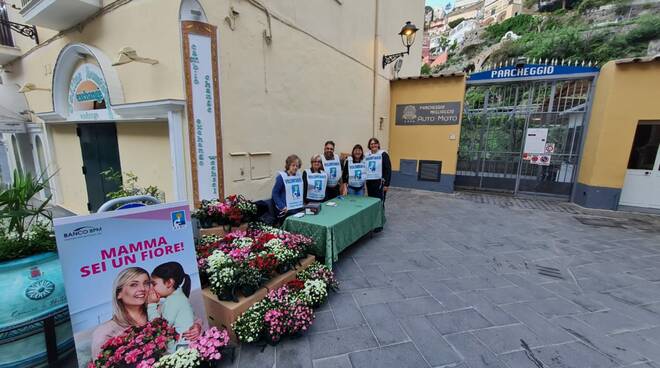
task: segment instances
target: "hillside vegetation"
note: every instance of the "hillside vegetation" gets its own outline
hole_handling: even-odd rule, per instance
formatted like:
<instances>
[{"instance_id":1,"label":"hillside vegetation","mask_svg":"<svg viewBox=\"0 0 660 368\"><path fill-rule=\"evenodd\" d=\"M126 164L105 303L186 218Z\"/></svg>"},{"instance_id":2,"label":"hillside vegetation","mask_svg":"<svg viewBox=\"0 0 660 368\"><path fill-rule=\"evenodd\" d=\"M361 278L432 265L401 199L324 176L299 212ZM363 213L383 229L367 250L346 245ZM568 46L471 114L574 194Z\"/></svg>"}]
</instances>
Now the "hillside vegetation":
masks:
<instances>
[{"instance_id":1,"label":"hillside vegetation","mask_svg":"<svg viewBox=\"0 0 660 368\"><path fill-rule=\"evenodd\" d=\"M551 12L518 15L500 23L477 30L472 40L467 39L462 45L449 54L448 62L433 70L426 68L426 72L434 72L445 69L453 70L490 65L521 56L531 59L547 59L589 61L599 64L615 59L646 55L649 42L660 38L660 3L632 7L623 0L584 0L567 3L573 9L558 9ZM503 36L510 31L518 35L519 39L501 41ZM489 48L494 50L483 60L476 60L475 57ZM598 7L610 4L604 8Z\"/></svg>"}]
</instances>

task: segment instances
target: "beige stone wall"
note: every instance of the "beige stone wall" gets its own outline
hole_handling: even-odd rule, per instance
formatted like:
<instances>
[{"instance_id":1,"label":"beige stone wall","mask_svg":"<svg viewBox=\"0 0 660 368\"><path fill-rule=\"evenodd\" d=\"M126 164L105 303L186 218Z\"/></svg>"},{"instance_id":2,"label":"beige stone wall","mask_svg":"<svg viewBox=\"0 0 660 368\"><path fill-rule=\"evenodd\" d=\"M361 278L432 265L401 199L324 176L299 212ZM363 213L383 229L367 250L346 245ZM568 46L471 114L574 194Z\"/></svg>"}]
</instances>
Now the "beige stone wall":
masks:
<instances>
[{"instance_id":1,"label":"beige stone wall","mask_svg":"<svg viewBox=\"0 0 660 368\"><path fill-rule=\"evenodd\" d=\"M402 52L404 48L398 33L407 19L421 26L423 17L423 1L378 1L378 29L376 29L376 1L344 1L342 5L330 0L274 0L262 2L274 12L271 22L273 39L269 46L262 36L268 22L265 13L246 1L207 1L202 2L210 23L219 25L221 90L221 101L226 193L242 192L253 198L269 197L274 177L250 180L253 165L255 177L260 177L266 165L271 174L282 168L285 157L292 153L299 154L306 168L312 154L321 152L323 142L329 139L336 141L338 152L348 152L356 142L364 145L375 134L387 147L389 119L389 79L393 76L389 65L384 71L379 64L384 53ZM421 37L405 60L400 75L418 75L421 62ZM239 12L235 29L231 30L223 21L231 5ZM230 156L229 153L271 151L270 156ZM374 89L374 66L376 81Z\"/></svg>"},{"instance_id":2,"label":"beige stone wall","mask_svg":"<svg viewBox=\"0 0 660 368\"><path fill-rule=\"evenodd\" d=\"M173 201L175 197L172 186L172 175L167 122L162 120L157 122L135 123L136 122L120 123L116 124L118 145L120 153L120 163L123 173L132 172L138 176L138 183L140 187L156 186L164 192L166 201Z\"/></svg>"},{"instance_id":3,"label":"beige stone wall","mask_svg":"<svg viewBox=\"0 0 660 368\"><path fill-rule=\"evenodd\" d=\"M58 204L63 207L75 213L84 214L88 213L87 206L88 199L85 180L81 170L83 163L80 143L76 131L76 125L54 125L49 127L51 149L54 156L52 171L56 173L55 179L56 183L54 195Z\"/></svg>"},{"instance_id":4,"label":"beige stone wall","mask_svg":"<svg viewBox=\"0 0 660 368\"><path fill-rule=\"evenodd\" d=\"M332 0L261 0L271 13L272 42L267 44L263 35L268 23L266 13L245 0L201 0L209 23L218 26L220 83L225 193L244 193L253 198L269 198L274 176L288 154L297 153L306 164L312 154L320 152L324 141L330 139L337 141L337 151L348 151L356 142L364 145L371 136L378 136L387 149L389 133L389 80L393 77L392 64L383 70L380 65L383 54L405 51L398 33L406 20L422 27L425 0L372 0L339 2ZM132 47L142 56L157 59L158 65L132 63L116 67L126 103L185 98L179 18L180 0L136 0L96 19L80 30L60 35L11 65L11 74L2 75L9 83L33 83L40 87L51 87L53 68L60 50L70 42L82 42L98 48L114 61L120 48ZM133 125L129 135L122 134L131 123L118 123L122 168L136 167L136 175L149 182L158 181L161 188L171 188L172 182L166 130L160 132L157 139L145 139L149 131L147 125ZM57 153L53 159L60 170L59 178L62 203L71 210L83 209L84 180L80 172L80 150L74 128L69 127L52 127L54 152L65 150L66 154ZM421 63L421 30L410 54L405 57L399 77L419 75ZM49 91L37 91L26 94L30 108L37 113L52 111L52 97ZM121 142L136 142L144 140L143 149L159 152L153 156L155 171L128 161L145 159ZM239 12L232 30L225 20L231 7ZM230 156L238 152L271 152L269 155ZM57 32L45 30L40 35L43 41ZM33 47L27 42L21 49L27 51ZM66 155L76 155L74 160L65 160ZM189 159L186 154L187 168L190 172Z\"/></svg>"}]
</instances>

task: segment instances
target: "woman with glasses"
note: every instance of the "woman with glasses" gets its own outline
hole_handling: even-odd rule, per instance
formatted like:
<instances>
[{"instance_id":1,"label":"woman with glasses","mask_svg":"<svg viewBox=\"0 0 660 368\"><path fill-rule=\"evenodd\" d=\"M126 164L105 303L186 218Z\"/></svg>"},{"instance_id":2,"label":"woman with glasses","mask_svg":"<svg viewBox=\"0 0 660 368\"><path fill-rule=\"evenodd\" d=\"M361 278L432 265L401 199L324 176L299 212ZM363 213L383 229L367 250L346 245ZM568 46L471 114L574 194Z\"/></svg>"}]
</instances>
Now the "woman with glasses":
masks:
<instances>
[{"instance_id":1,"label":"woman with glasses","mask_svg":"<svg viewBox=\"0 0 660 368\"><path fill-rule=\"evenodd\" d=\"M304 197L305 203L310 203L321 202L325 200L328 180L328 177L326 173L322 162L321 155L317 154L312 156L310 169L303 170L303 181Z\"/></svg>"},{"instance_id":2,"label":"woman with glasses","mask_svg":"<svg viewBox=\"0 0 660 368\"><path fill-rule=\"evenodd\" d=\"M371 138L368 143L368 150L366 154L365 160L367 167L367 178L366 185L368 196L378 198L384 202L387 191L390 184L391 176L391 164L389 156L385 151L380 149L380 144L378 138Z\"/></svg>"},{"instance_id":3,"label":"woman with glasses","mask_svg":"<svg viewBox=\"0 0 660 368\"><path fill-rule=\"evenodd\" d=\"M275 184L272 190L272 200L276 211L276 215L279 222L283 221L285 217L300 212L303 208L303 182L299 170L301 165L301 161L297 155L294 154L287 157L285 163L285 171L279 172L275 179Z\"/></svg>"},{"instance_id":4,"label":"woman with glasses","mask_svg":"<svg viewBox=\"0 0 660 368\"><path fill-rule=\"evenodd\" d=\"M356 144L353 148L351 156L350 156L345 160L343 168L343 180L344 186L342 192L345 194L364 196L365 190L366 172L367 168L365 163L363 149L360 144Z\"/></svg>"}]
</instances>

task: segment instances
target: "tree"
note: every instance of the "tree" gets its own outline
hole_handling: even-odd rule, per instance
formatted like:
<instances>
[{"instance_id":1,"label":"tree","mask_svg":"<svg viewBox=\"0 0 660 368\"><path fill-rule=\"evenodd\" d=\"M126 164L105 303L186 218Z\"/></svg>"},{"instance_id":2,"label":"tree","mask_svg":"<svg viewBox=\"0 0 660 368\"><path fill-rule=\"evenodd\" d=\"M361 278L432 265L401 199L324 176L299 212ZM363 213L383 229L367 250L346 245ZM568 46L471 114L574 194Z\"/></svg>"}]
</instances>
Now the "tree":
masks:
<instances>
[{"instance_id":1,"label":"tree","mask_svg":"<svg viewBox=\"0 0 660 368\"><path fill-rule=\"evenodd\" d=\"M421 67L420 75L431 75L431 68L429 64L424 63Z\"/></svg>"}]
</instances>

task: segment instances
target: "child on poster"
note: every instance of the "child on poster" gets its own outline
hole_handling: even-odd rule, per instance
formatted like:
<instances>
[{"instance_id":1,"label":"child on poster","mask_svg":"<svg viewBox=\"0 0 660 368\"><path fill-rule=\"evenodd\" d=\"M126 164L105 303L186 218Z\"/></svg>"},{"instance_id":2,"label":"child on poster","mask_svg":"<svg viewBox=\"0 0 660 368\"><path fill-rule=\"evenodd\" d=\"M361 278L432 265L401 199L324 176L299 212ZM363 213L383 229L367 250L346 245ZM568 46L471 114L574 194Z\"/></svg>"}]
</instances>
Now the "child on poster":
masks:
<instances>
[{"instance_id":1,"label":"child on poster","mask_svg":"<svg viewBox=\"0 0 660 368\"><path fill-rule=\"evenodd\" d=\"M151 321L157 318L163 318L180 333L187 331L194 325L194 312L189 300L191 285L191 278L184 270L180 263L172 261L157 266L151 273L151 279L152 287L149 293L149 302L147 310L148 314L148 319ZM177 345L187 344L187 342L182 336L176 343L169 347L169 351L173 352Z\"/></svg>"}]
</instances>

